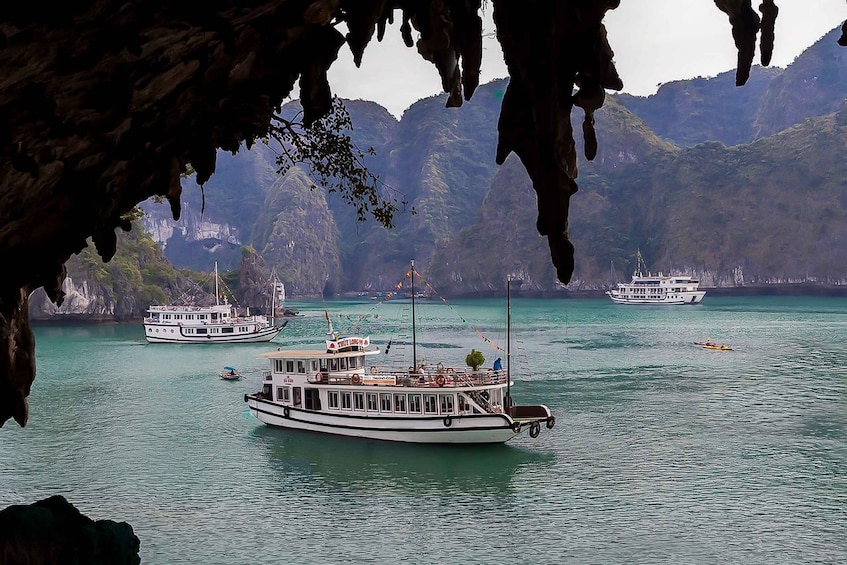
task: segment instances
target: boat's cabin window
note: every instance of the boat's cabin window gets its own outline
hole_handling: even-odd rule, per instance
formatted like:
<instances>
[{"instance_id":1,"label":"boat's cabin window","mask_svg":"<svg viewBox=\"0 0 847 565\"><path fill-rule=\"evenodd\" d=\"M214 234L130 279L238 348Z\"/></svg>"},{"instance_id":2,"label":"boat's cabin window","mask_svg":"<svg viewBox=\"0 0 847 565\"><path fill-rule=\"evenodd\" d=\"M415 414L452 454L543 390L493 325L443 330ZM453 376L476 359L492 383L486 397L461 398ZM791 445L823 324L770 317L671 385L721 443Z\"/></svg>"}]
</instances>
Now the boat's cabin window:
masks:
<instances>
[{"instance_id":1,"label":"boat's cabin window","mask_svg":"<svg viewBox=\"0 0 847 565\"><path fill-rule=\"evenodd\" d=\"M197 331L198 334L207 334L208 332L206 328L198 328Z\"/></svg>"},{"instance_id":2,"label":"boat's cabin window","mask_svg":"<svg viewBox=\"0 0 847 565\"><path fill-rule=\"evenodd\" d=\"M325 359L320 359L320 371L322 372L326 372L327 370L327 360Z\"/></svg>"},{"instance_id":3,"label":"boat's cabin window","mask_svg":"<svg viewBox=\"0 0 847 565\"><path fill-rule=\"evenodd\" d=\"M352 396L350 392L341 392L341 405L342 409L346 410L350 410L352 406Z\"/></svg>"},{"instance_id":4,"label":"boat's cabin window","mask_svg":"<svg viewBox=\"0 0 847 565\"><path fill-rule=\"evenodd\" d=\"M339 409L339 392L335 391L329 391L328 393L329 409Z\"/></svg>"},{"instance_id":5,"label":"boat's cabin window","mask_svg":"<svg viewBox=\"0 0 847 565\"><path fill-rule=\"evenodd\" d=\"M305 373L306 371L305 365L305 361L301 360L297 360L297 372L300 373Z\"/></svg>"},{"instance_id":6,"label":"boat's cabin window","mask_svg":"<svg viewBox=\"0 0 847 565\"><path fill-rule=\"evenodd\" d=\"M304 407L308 410L320 410L321 408L320 390L313 388L304 388Z\"/></svg>"},{"instance_id":7,"label":"boat's cabin window","mask_svg":"<svg viewBox=\"0 0 847 565\"><path fill-rule=\"evenodd\" d=\"M294 388L293 389L293 405L296 406L300 406L301 404L301 398L302 390L300 387L296 387Z\"/></svg>"},{"instance_id":8,"label":"boat's cabin window","mask_svg":"<svg viewBox=\"0 0 847 565\"><path fill-rule=\"evenodd\" d=\"M438 412L437 396L433 394L423 394L424 401L425 413L433 414L437 414Z\"/></svg>"},{"instance_id":9,"label":"boat's cabin window","mask_svg":"<svg viewBox=\"0 0 847 565\"><path fill-rule=\"evenodd\" d=\"M384 412L392 412L392 395L389 393L381 393L380 396L380 410Z\"/></svg>"},{"instance_id":10,"label":"boat's cabin window","mask_svg":"<svg viewBox=\"0 0 847 565\"><path fill-rule=\"evenodd\" d=\"M365 409L364 404L364 393L358 392L353 394L354 405L354 409L357 410L362 411Z\"/></svg>"},{"instance_id":11,"label":"boat's cabin window","mask_svg":"<svg viewBox=\"0 0 847 565\"><path fill-rule=\"evenodd\" d=\"M408 411L411 413L421 413L421 394L410 394L408 397Z\"/></svg>"},{"instance_id":12,"label":"boat's cabin window","mask_svg":"<svg viewBox=\"0 0 847 565\"><path fill-rule=\"evenodd\" d=\"M353 369L357 368L361 366L359 362L361 360L360 359L356 357L353 357L349 358L349 369Z\"/></svg>"},{"instance_id":13,"label":"boat's cabin window","mask_svg":"<svg viewBox=\"0 0 847 565\"><path fill-rule=\"evenodd\" d=\"M277 387L277 401L286 403L290 402L290 387Z\"/></svg>"},{"instance_id":14,"label":"boat's cabin window","mask_svg":"<svg viewBox=\"0 0 847 565\"><path fill-rule=\"evenodd\" d=\"M289 373L293 373L294 371L294 361L292 360L287 360L285 361L286 365L286 369L285 372Z\"/></svg>"},{"instance_id":15,"label":"boat's cabin window","mask_svg":"<svg viewBox=\"0 0 847 565\"><path fill-rule=\"evenodd\" d=\"M337 359L331 359L330 361L329 370L332 371L337 371L338 369L338 363Z\"/></svg>"},{"instance_id":16,"label":"boat's cabin window","mask_svg":"<svg viewBox=\"0 0 847 565\"><path fill-rule=\"evenodd\" d=\"M311 371L313 372L317 372L318 370L318 365L319 365L317 360L312 360L311 363Z\"/></svg>"},{"instance_id":17,"label":"boat's cabin window","mask_svg":"<svg viewBox=\"0 0 847 565\"><path fill-rule=\"evenodd\" d=\"M275 373L279 373L283 372L284 362L284 360L278 359L274 359L274 366L273 370Z\"/></svg>"},{"instance_id":18,"label":"boat's cabin window","mask_svg":"<svg viewBox=\"0 0 847 565\"><path fill-rule=\"evenodd\" d=\"M368 411L378 411L378 399L376 393L367 393L367 407Z\"/></svg>"},{"instance_id":19,"label":"boat's cabin window","mask_svg":"<svg viewBox=\"0 0 847 565\"><path fill-rule=\"evenodd\" d=\"M452 394L439 394L440 399L441 411L442 414L448 414L453 413L453 404L454 398Z\"/></svg>"},{"instance_id":20,"label":"boat's cabin window","mask_svg":"<svg viewBox=\"0 0 847 565\"><path fill-rule=\"evenodd\" d=\"M406 412L406 394L394 394L394 403L396 412Z\"/></svg>"},{"instance_id":21,"label":"boat's cabin window","mask_svg":"<svg viewBox=\"0 0 847 565\"><path fill-rule=\"evenodd\" d=\"M347 369L347 358L341 358L340 361L340 370L342 370L342 371Z\"/></svg>"}]
</instances>

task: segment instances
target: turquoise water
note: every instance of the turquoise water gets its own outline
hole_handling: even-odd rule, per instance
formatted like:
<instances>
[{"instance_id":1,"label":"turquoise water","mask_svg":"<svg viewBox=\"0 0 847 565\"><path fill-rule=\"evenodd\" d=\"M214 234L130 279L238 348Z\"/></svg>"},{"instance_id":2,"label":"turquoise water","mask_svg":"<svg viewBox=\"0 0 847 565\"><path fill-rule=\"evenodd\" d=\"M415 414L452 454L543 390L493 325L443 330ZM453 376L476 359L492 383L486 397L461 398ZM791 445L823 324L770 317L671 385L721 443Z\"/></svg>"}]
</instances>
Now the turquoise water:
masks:
<instances>
[{"instance_id":1,"label":"turquoise water","mask_svg":"<svg viewBox=\"0 0 847 565\"><path fill-rule=\"evenodd\" d=\"M557 418L556 427L531 440L526 434L504 445L472 448L387 444L276 430L263 426L244 409L243 392L257 390L262 362L255 357L272 347L311 345L324 338L326 305L337 331L358 328L383 348L391 338L390 357L412 359L408 327L398 328L397 319L408 318L408 303L343 301L288 304L302 311L272 344L204 345L145 344L141 325L37 327L37 375L30 398L31 422L22 430L12 421L0 429L0 508L61 493L90 518L128 521L140 539L143 564L456 563L845 563L847 553L847 299L798 297L707 298L697 307L618 307L604 300L512 300L512 392L520 403L547 403ZM417 302L417 357L461 364L472 347L483 351L489 365L507 343L503 300ZM247 373L245 381L223 382L217 373L227 364ZM731 352L703 350L692 343L707 338L734 346Z\"/></svg>"}]
</instances>

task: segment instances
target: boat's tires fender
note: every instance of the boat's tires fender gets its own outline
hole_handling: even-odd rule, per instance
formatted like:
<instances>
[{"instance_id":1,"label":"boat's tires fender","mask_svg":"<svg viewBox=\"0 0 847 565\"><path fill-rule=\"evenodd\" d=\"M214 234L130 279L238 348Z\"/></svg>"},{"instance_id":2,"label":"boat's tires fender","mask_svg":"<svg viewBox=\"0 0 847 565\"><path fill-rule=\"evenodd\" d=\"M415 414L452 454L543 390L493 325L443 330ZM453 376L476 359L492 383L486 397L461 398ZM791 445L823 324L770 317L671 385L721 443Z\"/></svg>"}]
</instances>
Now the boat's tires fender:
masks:
<instances>
[{"instance_id":1,"label":"boat's tires fender","mask_svg":"<svg viewBox=\"0 0 847 565\"><path fill-rule=\"evenodd\" d=\"M511 427L513 432L518 433L520 433L522 427L520 422L513 422L513 423Z\"/></svg>"},{"instance_id":2,"label":"boat's tires fender","mask_svg":"<svg viewBox=\"0 0 847 565\"><path fill-rule=\"evenodd\" d=\"M248 402L248 396L245 392L244 397L244 401L245 403Z\"/></svg>"},{"instance_id":3,"label":"boat's tires fender","mask_svg":"<svg viewBox=\"0 0 847 565\"><path fill-rule=\"evenodd\" d=\"M446 379L444 375L438 374L435 380L437 386L441 387L445 386L446 382Z\"/></svg>"},{"instance_id":4,"label":"boat's tires fender","mask_svg":"<svg viewBox=\"0 0 847 565\"><path fill-rule=\"evenodd\" d=\"M443 419L443 422L444 426L448 428L451 427L452 423L452 418L448 416Z\"/></svg>"},{"instance_id":5,"label":"boat's tires fender","mask_svg":"<svg viewBox=\"0 0 847 565\"><path fill-rule=\"evenodd\" d=\"M376 374L378 370L376 366L371 366L369 370L370 374Z\"/></svg>"},{"instance_id":6,"label":"boat's tires fender","mask_svg":"<svg viewBox=\"0 0 847 565\"><path fill-rule=\"evenodd\" d=\"M540 433L541 427L539 422L533 422L530 426L529 430L529 434L531 438L536 438L538 437Z\"/></svg>"},{"instance_id":7,"label":"boat's tires fender","mask_svg":"<svg viewBox=\"0 0 847 565\"><path fill-rule=\"evenodd\" d=\"M546 428L551 429L555 426L556 420L554 416L551 416L547 418L546 423Z\"/></svg>"},{"instance_id":8,"label":"boat's tires fender","mask_svg":"<svg viewBox=\"0 0 847 565\"><path fill-rule=\"evenodd\" d=\"M354 374L351 380L354 385L357 385L361 383L361 378L359 374Z\"/></svg>"},{"instance_id":9,"label":"boat's tires fender","mask_svg":"<svg viewBox=\"0 0 847 565\"><path fill-rule=\"evenodd\" d=\"M289 407L284 407L283 410L283 417L287 419L288 418L290 417L290 411Z\"/></svg>"},{"instance_id":10,"label":"boat's tires fender","mask_svg":"<svg viewBox=\"0 0 847 565\"><path fill-rule=\"evenodd\" d=\"M315 381L319 383L321 383L323 379L323 375L320 372L315 375Z\"/></svg>"}]
</instances>

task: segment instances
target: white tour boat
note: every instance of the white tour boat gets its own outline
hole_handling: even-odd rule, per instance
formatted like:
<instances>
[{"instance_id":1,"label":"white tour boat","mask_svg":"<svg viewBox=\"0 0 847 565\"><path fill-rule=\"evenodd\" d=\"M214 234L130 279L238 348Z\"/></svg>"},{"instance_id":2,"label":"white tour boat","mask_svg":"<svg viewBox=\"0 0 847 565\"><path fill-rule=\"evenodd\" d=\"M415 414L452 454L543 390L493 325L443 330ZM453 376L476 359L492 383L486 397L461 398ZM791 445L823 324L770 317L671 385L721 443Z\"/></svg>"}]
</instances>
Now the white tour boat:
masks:
<instances>
[{"instance_id":1,"label":"white tour boat","mask_svg":"<svg viewBox=\"0 0 847 565\"><path fill-rule=\"evenodd\" d=\"M152 305L148 307L144 321L145 335L148 342L153 343L244 343L267 342L276 337L287 323L276 325L264 315L250 315L248 309L246 315L239 315L236 308L230 304L225 297L221 300L218 286L219 278L216 262L214 275L215 283L215 304L199 306ZM275 285L273 295L273 301L278 291Z\"/></svg>"},{"instance_id":2,"label":"white tour boat","mask_svg":"<svg viewBox=\"0 0 847 565\"><path fill-rule=\"evenodd\" d=\"M555 418L546 405L516 405L512 401L507 348L505 369L476 369L439 364L429 375L414 370L417 365L414 350L414 298L412 302L413 360L409 368L378 365L367 361L380 353L379 348L372 347L369 337L354 336L344 337L331 336L319 350L278 350L261 355L270 362L270 369L263 374L262 390L243 396L250 412L264 424L276 427L379 440L416 443L463 444L503 443L527 430L531 437L538 437L543 423L548 429L555 425ZM413 282L415 273L413 262L410 276Z\"/></svg>"},{"instance_id":3,"label":"white tour boat","mask_svg":"<svg viewBox=\"0 0 847 565\"><path fill-rule=\"evenodd\" d=\"M647 269L639 249L637 253L637 260L636 269L629 283L617 283L617 288L605 292L615 304L658 304L667 305L698 304L707 293L699 289L699 280L690 276L651 274Z\"/></svg>"}]
</instances>

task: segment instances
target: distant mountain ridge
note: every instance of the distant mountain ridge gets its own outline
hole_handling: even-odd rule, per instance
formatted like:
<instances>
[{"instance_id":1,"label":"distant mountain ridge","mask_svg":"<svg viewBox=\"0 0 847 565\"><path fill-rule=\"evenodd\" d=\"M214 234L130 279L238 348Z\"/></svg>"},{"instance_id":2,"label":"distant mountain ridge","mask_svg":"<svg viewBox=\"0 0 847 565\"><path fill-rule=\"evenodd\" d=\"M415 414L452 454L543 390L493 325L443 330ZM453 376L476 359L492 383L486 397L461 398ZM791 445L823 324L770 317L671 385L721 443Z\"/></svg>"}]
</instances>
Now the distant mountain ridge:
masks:
<instances>
[{"instance_id":1,"label":"distant mountain ridge","mask_svg":"<svg viewBox=\"0 0 847 565\"><path fill-rule=\"evenodd\" d=\"M694 273L709 287L806 281L833 284L847 284L847 258L843 253L847 199L844 183L846 69L834 29L784 69L754 69L747 87L733 87L730 72L711 79L669 82L650 97L610 96L596 116L599 150L594 162L579 161L579 191L571 200L569 232L576 248L576 269L569 290L600 290L612 284L611 271L627 278L639 247L653 270ZM383 192L409 202L389 231L372 222L356 223L354 211L335 194L311 190L312 180L297 166L282 177L276 174L274 147L260 145L236 155L219 152L216 172L204 187L205 211L201 214L201 192L191 179L184 182L182 220L174 224L167 206L149 203L144 225L164 248L164 256L177 267L208 272L216 260L227 271L242 264L242 248L247 245L281 276L290 297L390 289L412 258L433 284L457 294L503 291L507 274L520 275L526 289L545 293L565 290L556 280L545 240L535 231L536 199L521 163L512 155L501 168L494 163L499 107L507 80L483 84L462 108L444 109L445 96L429 97L411 106L399 121L375 102L344 101L355 125L350 135L359 147L377 150L367 164L379 177ZM582 112L574 109L575 131L581 130ZM294 103L283 110L297 111Z\"/></svg>"}]
</instances>

